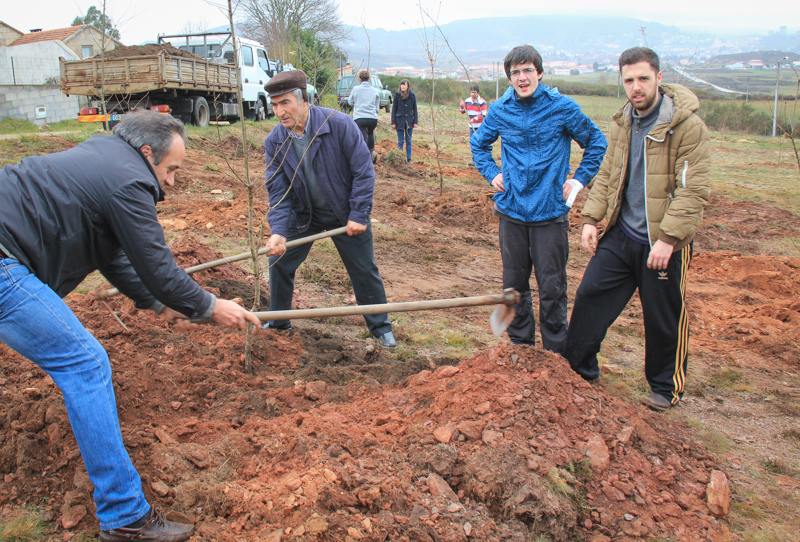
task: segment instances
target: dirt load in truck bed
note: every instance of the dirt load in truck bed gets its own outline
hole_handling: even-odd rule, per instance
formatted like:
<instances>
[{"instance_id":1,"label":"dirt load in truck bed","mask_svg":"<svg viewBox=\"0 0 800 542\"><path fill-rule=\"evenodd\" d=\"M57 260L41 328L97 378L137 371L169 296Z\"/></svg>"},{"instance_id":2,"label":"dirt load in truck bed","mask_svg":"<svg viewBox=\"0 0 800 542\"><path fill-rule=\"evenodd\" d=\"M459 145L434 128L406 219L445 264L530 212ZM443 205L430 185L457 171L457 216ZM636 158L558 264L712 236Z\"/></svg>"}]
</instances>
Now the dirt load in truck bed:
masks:
<instances>
[{"instance_id":1,"label":"dirt load in truck bed","mask_svg":"<svg viewBox=\"0 0 800 542\"><path fill-rule=\"evenodd\" d=\"M163 49L168 55L203 60L203 58L190 52L179 49L169 44L148 44L146 45L124 46L119 47L105 53L105 59L137 56L156 55ZM93 58L100 58L99 54Z\"/></svg>"}]
</instances>

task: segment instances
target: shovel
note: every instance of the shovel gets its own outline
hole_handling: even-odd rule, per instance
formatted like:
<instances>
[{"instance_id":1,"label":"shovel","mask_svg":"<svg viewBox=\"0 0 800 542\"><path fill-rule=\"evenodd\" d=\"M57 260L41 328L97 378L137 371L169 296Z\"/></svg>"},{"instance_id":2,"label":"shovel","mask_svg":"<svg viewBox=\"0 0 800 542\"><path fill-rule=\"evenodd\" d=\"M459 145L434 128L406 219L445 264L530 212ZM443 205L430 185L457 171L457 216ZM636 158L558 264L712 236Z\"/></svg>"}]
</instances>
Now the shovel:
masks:
<instances>
[{"instance_id":1,"label":"shovel","mask_svg":"<svg viewBox=\"0 0 800 542\"><path fill-rule=\"evenodd\" d=\"M254 312L255 316L261 321L318 318L325 317L391 313L490 305L497 305L490 318L490 326L493 334L498 337L503 333L514 318L515 312L512 306L520 302L520 294L509 287L501 294L460 298L423 301L337 307L293 310ZM197 319L190 322L201 324L215 322L211 319Z\"/></svg>"},{"instance_id":2,"label":"shovel","mask_svg":"<svg viewBox=\"0 0 800 542\"><path fill-rule=\"evenodd\" d=\"M191 274L226 264L247 259L251 257L251 252L246 252L183 269L187 274ZM347 232L347 226L341 227L291 241L285 243L286 249L296 246L312 242L321 239L335 236ZM106 298L116 295L120 293L118 289L112 288L105 292ZM270 252L270 247L264 247L258 250L257 254L260 256Z\"/></svg>"}]
</instances>

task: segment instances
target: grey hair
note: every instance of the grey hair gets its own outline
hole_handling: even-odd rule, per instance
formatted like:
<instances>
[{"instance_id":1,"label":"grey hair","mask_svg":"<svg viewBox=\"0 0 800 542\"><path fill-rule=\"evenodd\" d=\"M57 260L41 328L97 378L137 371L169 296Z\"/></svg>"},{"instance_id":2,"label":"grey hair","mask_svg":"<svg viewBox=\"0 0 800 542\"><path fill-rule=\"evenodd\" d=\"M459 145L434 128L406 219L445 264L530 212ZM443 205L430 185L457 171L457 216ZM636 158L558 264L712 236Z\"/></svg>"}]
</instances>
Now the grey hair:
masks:
<instances>
[{"instance_id":1,"label":"grey hair","mask_svg":"<svg viewBox=\"0 0 800 542\"><path fill-rule=\"evenodd\" d=\"M152 149L154 165L158 165L169 153L172 149L175 134L179 136L185 142L186 136L185 127L181 121L167 114L158 113L153 111L143 111L125 115L113 131L115 135L121 138L137 150L146 145Z\"/></svg>"},{"instance_id":2,"label":"grey hair","mask_svg":"<svg viewBox=\"0 0 800 542\"><path fill-rule=\"evenodd\" d=\"M303 89L295 88L291 92L296 98L299 105L304 102L308 102L307 90Z\"/></svg>"}]
</instances>

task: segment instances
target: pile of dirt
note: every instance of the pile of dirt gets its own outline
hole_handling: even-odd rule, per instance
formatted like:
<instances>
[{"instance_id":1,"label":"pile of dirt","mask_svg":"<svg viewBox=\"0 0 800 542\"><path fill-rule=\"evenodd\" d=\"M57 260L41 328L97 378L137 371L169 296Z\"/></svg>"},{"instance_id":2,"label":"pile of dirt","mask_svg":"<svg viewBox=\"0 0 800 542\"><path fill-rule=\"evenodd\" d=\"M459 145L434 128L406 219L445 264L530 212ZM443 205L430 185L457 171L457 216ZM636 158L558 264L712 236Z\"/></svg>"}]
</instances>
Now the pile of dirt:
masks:
<instances>
[{"instance_id":1,"label":"pile of dirt","mask_svg":"<svg viewBox=\"0 0 800 542\"><path fill-rule=\"evenodd\" d=\"M104 57L108 59L140 56L157 55L163 50L169 56L174 56L199 60L205 60L200 56L177 48L168 43L162 44L152 44L128 46L120 46L110 51L105 52ZM93 58L100 58L100 53Z\"/></svg>"},{"instance_id":2,"label":"pile of dirt","mask_svg":"<svg viewBox=\"0 0 800 542\"><path fill-rule=\"evenodd\" d=\"M727 528L710 513L724 514L727 495L708 489L716 463L686 426L610 396L580 379L559 356L531 347L494 346L454 366L420 356L401 363L368 346L348 344L329 332L330 326L309 327L287 333L264 331L256 335L255 376L242 372L244 334L206 325L184 333L174 331L156 317L117 297L110 302L130 330L126 331L92 298L72 295L69 302L79 318L103 344L111 359L124 438L149 500L162 502L172 519L197 523L198 540L314 540L524 541L544 532L553 540L638 540L652 536L681 541L728 540ZM47 501L45 518L78 529L96 528L90 485L68 423L61 394L42 371L0 344L0 354L7 362L0 384L5 392L0 404L0 470L6 483L0 489L0 504ZM191 240L174 245L180 263L215 257ZM226 272L226 280L236 282L236 273Z\"/></svg>"}]
</instances>

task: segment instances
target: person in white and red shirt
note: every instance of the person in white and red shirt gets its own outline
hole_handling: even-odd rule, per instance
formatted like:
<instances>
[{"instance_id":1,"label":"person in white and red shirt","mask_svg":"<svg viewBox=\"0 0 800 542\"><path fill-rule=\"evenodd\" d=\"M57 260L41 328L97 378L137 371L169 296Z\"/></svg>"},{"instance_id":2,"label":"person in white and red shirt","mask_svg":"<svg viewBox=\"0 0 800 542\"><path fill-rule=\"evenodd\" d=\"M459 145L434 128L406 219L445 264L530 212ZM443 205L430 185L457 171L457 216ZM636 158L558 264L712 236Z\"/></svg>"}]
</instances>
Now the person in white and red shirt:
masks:
<instances>
[{"instance_id":1,"label":"person in white and red shirt","mask_svg":"<svg viewBox=\"0 0 800 542\"><path fill-rule=\"evenodd\" d=\"M480 127L484 119L488 113L488 105L484 99L479 95L479 89L478 85L472 85L470 89L470 97L460 102L461 114L468 114L469 124L469 132L470 136Z\"/></svg>"}]
</instances>

